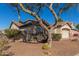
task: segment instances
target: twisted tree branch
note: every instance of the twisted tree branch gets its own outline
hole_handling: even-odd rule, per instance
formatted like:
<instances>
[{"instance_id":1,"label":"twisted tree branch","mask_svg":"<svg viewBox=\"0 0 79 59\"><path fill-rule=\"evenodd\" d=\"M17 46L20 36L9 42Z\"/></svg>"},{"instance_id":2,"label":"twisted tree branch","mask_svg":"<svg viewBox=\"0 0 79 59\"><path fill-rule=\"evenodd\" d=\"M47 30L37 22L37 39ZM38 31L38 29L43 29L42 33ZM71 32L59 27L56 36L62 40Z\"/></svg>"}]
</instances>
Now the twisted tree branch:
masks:
<instances>
[{"instance_id":1,"label":"twisted tree branch","mask_svg":"<svg viewBox=\"0 0 79 59\"><path fill-rule=\"evenodd\" d=\"M28 13L36 18L36 20L38 20L41 27L42 27L46 30L48 31L48 29L43 23L39 16L34 12L30 11L31 10L26 9L22 3L19 4L23 11L27 13Z\"/></svg>"}]
</instances>

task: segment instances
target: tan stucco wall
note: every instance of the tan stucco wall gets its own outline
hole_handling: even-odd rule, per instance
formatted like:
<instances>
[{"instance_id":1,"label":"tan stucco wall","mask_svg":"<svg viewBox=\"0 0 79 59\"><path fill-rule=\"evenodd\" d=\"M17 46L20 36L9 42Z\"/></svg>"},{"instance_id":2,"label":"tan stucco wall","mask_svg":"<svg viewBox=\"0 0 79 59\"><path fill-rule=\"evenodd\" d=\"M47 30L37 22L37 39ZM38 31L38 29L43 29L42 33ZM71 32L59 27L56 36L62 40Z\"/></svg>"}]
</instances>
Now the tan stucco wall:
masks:
<instances>
[{"instance_id":1,"label":"tan stucco wall","mask_svg":"<svg viewBox=\"0 0 79 59\"><path fill-rule=\"evenodd\" d=\"M71 29L69 25L67 24L61 27L62 32L61 30L62 37L62 41L64 39L69 39L70 37L70 31ZM63 29L64 29L64 30L63 31Z\"/></svg>"},{"instance_id":2,"label":"tan stucco wall","mask_svg":"<svg viewBox=\"0 0 79 59\"><path fill-rule=\"evenodd\" d=\"M71 36L70 34L71 39L75 39L75 38L79 40L79 36L79 32L75 30L70 30L70 32ZM78 36L74 36L74 34L77 34Z\"/></svg>"},{"instance_id":3,"label":"tan stucco wall","mask_svg":"<svg viewBox=\"0 0 79 59\"><path fill-rule=\"evenodd\" d=\"M60 28L51 29L53 30L50 32L54 33L58 33L59 35L59 33L64 37L61 38L62 40L67 39L69 39L70 35L70 31L71 29L69 25L67 24L63 26ZM68 38L63 38L66 36L67 37L68 35ZM67 27L68 30L66 30ZM64 29L64 30L63 31L63 29ZM65 34L64 35L64 33L65 33Z\"/></svg>"},{"instance_id":4,"label":"tan stucco wall","mask_svg":"<svg viewBox=\"0 0 79 59\"><path fill-rule=\"evenodd\" d=\"M61 29L68 28L66 29L71 29L68 24L65 25L61 27Z\"/></svg>"},{"instance_id":5,"label":"tan stucco wall","mask_svg":"<svg viewBox=\"0 0 79 59\"><path fill-rule=\"evenodd\" d=\"M20 29L14 24L12 24L11 29L18 29L16 30Z\"/></svg>"},{"instance_id":6,"label":"tan stucco wall","mask_svg":"<svg viewBox=\"0 0 79 59\"><path fill-rule=\"evenodd\" d=\"M61 33L62 30L58 28L56 29L54 29L54 33L59 33L57 34Z\"/></svg>"}]
</instances>

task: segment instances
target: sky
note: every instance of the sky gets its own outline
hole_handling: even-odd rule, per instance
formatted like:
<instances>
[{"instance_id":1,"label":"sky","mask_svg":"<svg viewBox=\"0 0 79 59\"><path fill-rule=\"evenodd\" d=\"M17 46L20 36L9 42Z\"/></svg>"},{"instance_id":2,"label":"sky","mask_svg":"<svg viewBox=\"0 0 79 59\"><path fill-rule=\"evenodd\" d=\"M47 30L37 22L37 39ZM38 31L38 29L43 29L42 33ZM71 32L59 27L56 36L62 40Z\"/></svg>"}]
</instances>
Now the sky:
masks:
<instances>
[{"instance_id":1,"label":"sky","mask_svg":"<svg viewBox=\"0 0 79 59\"><path fill-rule=\"evenodd\" d=\"M9 28L10 24L11 24L12 20L17 21L18 21L18 15L16 11L13 7L9 6L7 5L9 4L1 4L0 2L0 30L4 29ZM65 21L73 22L75 24L79 24L79 7L75 8L77 7L74 7L68 10L68 11L63 13L62 15L61 13L61 18ZM51 12L46 8L45 7L41 15L41 18L45 20L50 24L53 24L54 22L54 18ZM28 19L32 19L33 21L34 17L30 16L31 15L24 13L22 10L21 12L21 19L22 21L26 21ZM76 9L77 9L77 10L76 11Z\"/></svg>"}]
</instances>

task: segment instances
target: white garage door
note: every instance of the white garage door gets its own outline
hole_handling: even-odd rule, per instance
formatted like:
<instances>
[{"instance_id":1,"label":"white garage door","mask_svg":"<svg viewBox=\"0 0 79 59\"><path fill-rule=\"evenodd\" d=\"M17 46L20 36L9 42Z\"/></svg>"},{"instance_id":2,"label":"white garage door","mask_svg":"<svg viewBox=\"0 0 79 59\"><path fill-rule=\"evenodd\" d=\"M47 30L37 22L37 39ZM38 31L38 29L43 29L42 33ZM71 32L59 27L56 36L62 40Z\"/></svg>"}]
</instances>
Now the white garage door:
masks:
<instances>
[{"instance_id":1,"label":"white garage door","mask_svg":"<svg viewBox=\"0 0 79 59\"><path fill-rule=\"evenodd\" d=\"M69 31L67 30L63 30L62 33L62 38L66 39L69 38Z\"/></svg>"}]
</instances>

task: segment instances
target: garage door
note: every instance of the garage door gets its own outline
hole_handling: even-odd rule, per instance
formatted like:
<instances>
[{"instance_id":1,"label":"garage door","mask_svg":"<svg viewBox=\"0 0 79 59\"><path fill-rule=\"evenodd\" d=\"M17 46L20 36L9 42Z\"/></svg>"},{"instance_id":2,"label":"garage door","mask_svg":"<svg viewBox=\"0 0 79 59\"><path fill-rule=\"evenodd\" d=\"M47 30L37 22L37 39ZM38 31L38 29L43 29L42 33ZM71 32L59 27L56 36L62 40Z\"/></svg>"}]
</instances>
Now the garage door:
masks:
<instances>
[{"instance_id":1,"label":"garage door","mask_svg":"<svg viewBox=\"0 0 79 59\"><path fill-rule=\"evenodd\" d=\"M62 33L62 38L66 39L69 38L69 31L67 30L63 30Z\"/></svg>"}]
</instances>

